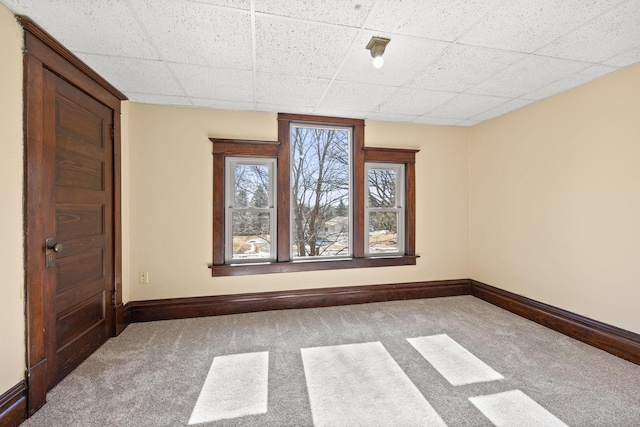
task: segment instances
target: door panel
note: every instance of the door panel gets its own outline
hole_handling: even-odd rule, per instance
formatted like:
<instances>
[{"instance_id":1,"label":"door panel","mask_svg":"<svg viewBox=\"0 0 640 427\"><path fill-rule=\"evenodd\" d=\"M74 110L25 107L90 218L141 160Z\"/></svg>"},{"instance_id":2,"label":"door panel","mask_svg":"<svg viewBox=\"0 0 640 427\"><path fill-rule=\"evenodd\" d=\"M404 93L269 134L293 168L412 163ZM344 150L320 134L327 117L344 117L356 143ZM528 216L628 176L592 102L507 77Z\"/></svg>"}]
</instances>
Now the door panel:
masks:
<instances>
[{"instance_id":1,"label":"door panel","mask_svg":"<svg viewBox=\"0 0 640 427\"><path fill-rule=\"evenodd\" d=\"M57 291L56 296L59 297L65 292L71 291L95 281L103 280L105 259L103 251L100 250L70 257L58 258L56 263L57 273ZM65 242L64 238L58 237L58 241Z\"/></svg>"},{"instance_id":2,"label":"door panel","mask_svg":"<svg viewBox=\"0 0 640 427\"><path fill-rule=\"evenodd\" d=\"M101 161L77 154L58 148L56 163L57 168L56 175L56 182L57 186L62 187L81 188L100 191L104 189L104 165Z\"/></svg>"},{"instance_id":3,"label":"door panel","mask_svg":"<svg viewBox=\"0 0 640 427\"><path fill-rule=\"evenodd\" d=\"M112 137L113 111L50 72L44 71L44 122L52 125L45 128L44 172L46 182L44 189L49 191L43 211L46 234L63 247L55 255L54 265L45 272L45 322L47 326L45 334L48 365L48 388L50 389L102 344L111 335L112 309L113 279L113 142Z\"/></svg>"},{"instance_id":4,"label":"door panel","mask_svg":"<svg viewBox=\"0 0 640 427\"><path fill-rule=\"evenodd\" d=\"M106 339L126 328L127 320L122 302L121 271L120 168L120 119L121 103L126 97L34 23L25 17L19 17L24 33L25 205L26 356L27 408L29 414L35 413L46 401L47 391ZM81 280L59 291L57 262L79 260L82 255L102 252L102 273L96 281ZM69 214L77 214L78 210L68 209L57 219L56 206L62 211L62 205L84 208L88 205L101 205L104 216L88 223L103 223L103 228L86 227L83 232L72 236L73 228ZM57 253L46 248L55 246L57 237L65 246ZM96 310L101 300L104 314ZM59 331L58 323L65 329Z\"/></svg>"},{"instance_id":5,"label":"door panel","mask_svg":"<svg viewBox=\"0 0 640 427\"><path fill-rule=\"evenodd\" d=\"M56 203L56 219L57 233L60 237L64 236L69 242L80 238L87 237L102 236L105 228L104 205L98 204L86 203L81 205L77 203L72 204ZM61 190L60 186L56 186L59 192Z\"/></svg>"}]
</instances>

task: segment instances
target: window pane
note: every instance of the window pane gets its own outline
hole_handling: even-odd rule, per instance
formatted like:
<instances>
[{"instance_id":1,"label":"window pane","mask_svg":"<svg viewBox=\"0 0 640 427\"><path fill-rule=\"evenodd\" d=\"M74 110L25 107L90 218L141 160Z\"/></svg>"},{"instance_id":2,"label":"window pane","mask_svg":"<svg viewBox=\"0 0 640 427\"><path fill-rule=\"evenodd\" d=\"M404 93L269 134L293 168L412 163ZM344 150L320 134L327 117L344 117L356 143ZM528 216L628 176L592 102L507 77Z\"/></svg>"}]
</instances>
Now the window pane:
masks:
<instances>
[{"instance_id":1,"label":"window pane","mask_svg":"<svg viewBox=\"0 0 640 427\"><path fill-rule=\"evenodd\" d=\"M270 213L264 212L233 212L232 217L232 259L258 259L271 257L270 220Z\"/></svg>"},{"instance_id":2,"label":"window pane","mask_svg":"<svg viewBox=\"0 0 640 427\"><path fill-rule=\"evenodd\" d=\"M368 170L369 198L369 207L381 208L396 207L396 169L372 169L374 168Z\"/></svg>"},{"instance_id":3,"label":"window pane","mask_svg":"<svg viewBox=\"0 0 640 427\"><path fill-rule=\"evenodd\" d=\"M235 200L234 207L239 208L255 207L258 208L267 208L270 204L268 192L269 190L269 166L265 165L248 165L236 164L234 172L234 180L235 184L234 188L235 196Z\"/></svg>"},{"instance_id":4,"label":"window pane","mask_svg":"<svg viewBox=\"0 0 640 427\"><path fill-rule=\"evenodd\" d=\"M350 148L351 134L350 129L305 127L293 126L291 130L291 215L292 230L291 241L292 254L294 258L313 256L327 257L332 256L351 256L349 231L350 217Z\"/></svg>"},{"instance_id":5,"label":"window pane","mask_svg":"<svg viewBox=\"0 0 640 427\"><path fill-rule=\"evenodd\" d=\"M400 248L398 242L398 211L378 211L369 213L369 253L374 254L378 254L399 252Z\"/></svg>"}]
</instances>

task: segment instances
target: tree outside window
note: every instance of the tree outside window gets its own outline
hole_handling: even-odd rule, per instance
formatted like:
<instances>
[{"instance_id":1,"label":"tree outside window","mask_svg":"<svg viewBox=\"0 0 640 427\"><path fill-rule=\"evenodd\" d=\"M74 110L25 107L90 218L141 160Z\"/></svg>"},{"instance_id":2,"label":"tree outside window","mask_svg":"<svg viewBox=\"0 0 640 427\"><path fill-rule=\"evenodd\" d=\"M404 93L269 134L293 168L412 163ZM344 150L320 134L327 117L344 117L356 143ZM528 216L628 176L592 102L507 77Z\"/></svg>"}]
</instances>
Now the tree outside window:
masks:
<instances>
[{"instance_id":1,"label":"tree outside window","mask_svg":"<svg viewBox=\"0 0 640 427\"><path fill-rule=\"evenodd\" d=\"M351 131L347 128L334 128L296 125L291 127L291 209L292 227L291 252L294 257L338 257L351 255L350 247L351 243L350 232L351 217L343 200L350 200L351 167L350 163L351 139Z\"/></svg>"}]
</instances>

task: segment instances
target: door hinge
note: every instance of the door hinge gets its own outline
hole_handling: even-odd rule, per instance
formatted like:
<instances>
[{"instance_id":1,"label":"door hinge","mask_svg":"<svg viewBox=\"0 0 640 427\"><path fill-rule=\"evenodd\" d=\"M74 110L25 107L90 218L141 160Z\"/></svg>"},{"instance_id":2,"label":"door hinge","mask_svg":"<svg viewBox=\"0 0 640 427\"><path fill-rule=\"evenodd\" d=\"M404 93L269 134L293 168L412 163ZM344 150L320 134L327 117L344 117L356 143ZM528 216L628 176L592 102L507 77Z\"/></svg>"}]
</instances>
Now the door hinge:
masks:
<instances>
[{"instance_id":1,"label":"door hinge","mask_svg":"<svg viewBox=\"0 0 640 427\"><path fill-rule=\"evenodd\" d=\"M115 126L113 123L111 126L110 133L112 142L115 138Z\"/></svg>"}]
</instances>

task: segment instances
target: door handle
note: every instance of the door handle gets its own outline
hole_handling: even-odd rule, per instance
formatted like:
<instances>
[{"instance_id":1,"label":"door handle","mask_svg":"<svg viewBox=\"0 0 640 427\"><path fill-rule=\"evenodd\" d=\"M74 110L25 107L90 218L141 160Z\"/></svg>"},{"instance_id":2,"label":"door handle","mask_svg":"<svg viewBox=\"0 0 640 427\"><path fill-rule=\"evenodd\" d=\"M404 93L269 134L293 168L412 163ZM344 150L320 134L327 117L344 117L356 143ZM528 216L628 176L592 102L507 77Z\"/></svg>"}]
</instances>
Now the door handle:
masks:
<instances>
[{"instance_id":1,"label":"door handle","mask_svg":"<svg viewBox=\"0 0 640 427\"><path fill-rule=\"evenodd\" d=\"M47 239L47 241L46 245L47 249L52 251L56 253L61 252L63 249L63 245L60 243L54 243L53 239Z\"/></svg>"},{"instance_id":2,"label":"door handle","mask_svg":"<svg viewBox=\"0 0 640 427\"><path fill-rule=\"evenodd\" d=\"M45 264L46 268L52 268L55 264L55 258L54 253L60 253L63 249L63 245L60 243L56 243L54 238L47 238L45 242Z\"/></svg>"}]
</instances>

